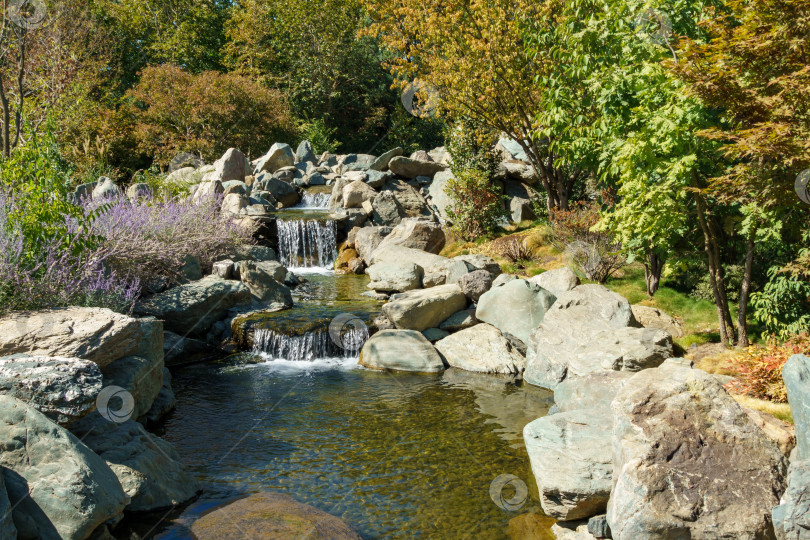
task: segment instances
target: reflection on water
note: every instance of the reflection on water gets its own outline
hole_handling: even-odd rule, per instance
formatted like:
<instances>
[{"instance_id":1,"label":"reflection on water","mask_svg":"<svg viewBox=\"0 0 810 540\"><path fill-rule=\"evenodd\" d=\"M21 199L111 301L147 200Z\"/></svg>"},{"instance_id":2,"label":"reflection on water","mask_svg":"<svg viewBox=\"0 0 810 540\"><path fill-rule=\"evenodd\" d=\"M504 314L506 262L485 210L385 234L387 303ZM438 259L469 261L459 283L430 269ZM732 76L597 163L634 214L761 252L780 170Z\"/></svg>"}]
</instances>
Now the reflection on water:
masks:
<instances>
[{"instance_id":1,"label":"reflection on water","mask_svg":"<svg viewBox=\"0 0 810 540\"><path fill-rule=\"evenodd\" d=\"M436 375L373 372L352 366L302 362L237 365L226 363L185 367L175 373L173 382L179 403L166 425L164 434L206 486L205 495L160 533L159 538L190 538L183 524L189 524L201 512L236 495L267 490L279 491L347 520L367 538L505 538L512 520L524 513L540 513L535 486L521 438L523 424L546 413L551 401L550 393L518 385L505 378L454 371ZM514 474L529 486L529 499L519 512L504 511L490 500L489 485L500 474Z\"/></svg>"}]
</instances>

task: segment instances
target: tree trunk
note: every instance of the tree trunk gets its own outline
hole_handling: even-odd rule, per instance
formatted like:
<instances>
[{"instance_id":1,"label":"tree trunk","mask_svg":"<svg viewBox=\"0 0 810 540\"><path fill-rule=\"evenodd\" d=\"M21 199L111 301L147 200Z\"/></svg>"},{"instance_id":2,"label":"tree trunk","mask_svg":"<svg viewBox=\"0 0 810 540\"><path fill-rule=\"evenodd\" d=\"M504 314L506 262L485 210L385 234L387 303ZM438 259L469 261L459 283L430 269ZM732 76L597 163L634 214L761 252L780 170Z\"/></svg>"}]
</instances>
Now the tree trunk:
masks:
<instances>
[{"instance_id":1,"label":"tree trunk","mask_svg":"<svg viewBox=\"0 0 810 540\"><path fill-rule=\"evenodd\" d=\"M704 235L704 246L708 259L710 283L712 288L718 315L720 337L722 344L729 344L733 338L733 325L728 307L728 301L725 293L722 267L717 248L717 240L713 230L709 223L706 213L706 202L699 193L696 197L696 205L699 224Z\"/></svg>"},{"instance_id":2,"label":"tree trunk","mask_svg":"<svg viewBox=\"0 0 810 540\"><path fill-rule=\"evenodd\" d=\"M1 74L0 77L0 105L2 108L2 152L4 158L10 158L10 104L5 91L4 81Z\"/></svg>"},{"instance_id":3,"label":"tree trunk","mask_svg":"<svg viewBox=\"0 0 810 540\"><path fill-rule=\"evenodd\" d=\"M739 301L738 320L737 347L749 347L749 343L747 327L747 306L750 293L751 280L755 243L754 238L756 233L752 232L747 239L747 244L744 274L741 286Z\"/></svg>"},{"instance_id":4,"label":"tree trunk","mask_svg":"<svg viewBox=\"0 0 810 540\"><path fill-rule=\"evenodd\" d=\"M659 255L652 250L647 250L647 260L644 265L645 271L645 279L648 297L652 298L659 287L661 275L665 262Z\"/></svg>"}]
</instances>

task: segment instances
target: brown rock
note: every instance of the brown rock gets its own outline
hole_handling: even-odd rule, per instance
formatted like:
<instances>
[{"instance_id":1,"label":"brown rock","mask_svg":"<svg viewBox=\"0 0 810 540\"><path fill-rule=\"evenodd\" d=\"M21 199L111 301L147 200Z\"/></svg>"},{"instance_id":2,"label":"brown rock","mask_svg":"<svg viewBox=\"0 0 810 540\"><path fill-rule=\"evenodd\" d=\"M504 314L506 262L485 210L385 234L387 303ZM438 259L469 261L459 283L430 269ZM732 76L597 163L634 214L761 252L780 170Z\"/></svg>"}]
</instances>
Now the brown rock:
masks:
<instances>
[{"instance_id":1,"label":"brown rock","mask_svg":"<svg viewBox=\"0 0 810 540\"><path fill-rule=\"evenodd\" d=\"M201 517L191 527L192 534L199 540L224 540L250 538L254 540L323 539L335 540L354 539L360 540L360 536L347 524L340 519L308 505L298 502L285 494L266 492L250 496L224 505Z\"/></svg>"}]
</instances>

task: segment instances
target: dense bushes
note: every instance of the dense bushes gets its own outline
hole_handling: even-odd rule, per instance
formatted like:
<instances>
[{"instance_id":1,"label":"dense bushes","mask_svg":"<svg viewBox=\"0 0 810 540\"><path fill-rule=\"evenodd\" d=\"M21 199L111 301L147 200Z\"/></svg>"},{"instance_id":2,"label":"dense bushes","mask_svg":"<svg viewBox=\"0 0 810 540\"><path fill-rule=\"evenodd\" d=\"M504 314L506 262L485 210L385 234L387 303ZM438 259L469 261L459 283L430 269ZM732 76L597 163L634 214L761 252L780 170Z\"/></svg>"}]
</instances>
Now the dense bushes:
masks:
<instances>
[{"instance_id":1,"label":"dense bushes","mask_svg":"<svg viewBox=\"0 0 810 540\"><path fill-rule=\"evenodd\" d=\"M207 160L216 159L230 147L237 147L249 155L258 156L279 140L289 140L294 129L284 96L279 92L265 87L244 76L233 73L204 72L196 76L170 64L145 68L141 73L140 82L128 94L133 101L132 116L138 149L146 155L155 157L162 163L167 163L177 152L186 151L200 154Z\"/></svg>"}]
</instances>

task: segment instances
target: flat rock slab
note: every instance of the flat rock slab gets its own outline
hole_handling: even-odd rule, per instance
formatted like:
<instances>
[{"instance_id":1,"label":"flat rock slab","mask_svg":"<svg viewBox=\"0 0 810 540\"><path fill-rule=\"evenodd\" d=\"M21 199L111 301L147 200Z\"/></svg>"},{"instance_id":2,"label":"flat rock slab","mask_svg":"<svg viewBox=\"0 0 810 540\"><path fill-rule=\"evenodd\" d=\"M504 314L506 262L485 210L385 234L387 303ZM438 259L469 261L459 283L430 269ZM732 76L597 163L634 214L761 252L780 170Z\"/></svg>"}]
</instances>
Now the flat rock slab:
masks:
<instances>
[{"instance_id":1,"label":"flat rock slab","mask_svg":"<svg viewBox=\"0 0 810 540\"><path fill-rule=\"evenodd\" d=\"M671 337L666 331L653 328L637 328L605 329L595 332L573 326L561 326L557 320L543 323L532 335L527 356L526 380L531 384L552 389L569 377L614 370L634 372L658 366L674 355Z\"/></svg>"},{"instance_id":2,"label":"flat rock slab","mask_svg":"<svg viewBox=\"0 0 810 540\"><path fill-rule=\"evenodd\" d=\"M360 536L347 524L340 519L308 505L296 501L287 495L269 492L265 492L250 496L222 506L204 515L191 525L191 532L197 540L240 540L246 538L257 540L281 540L296 539L327 540L360 540Z\"/></svg>"},{"instance_id":3,"label":"flat rock slab","mask_svg":"<svg viewBox=\"0 0 810 540\"><path fill-rule=\"evenodd\" d=\"M591 408L608 410L614 398L627 381L632 377L634 373L619 371L609 371L590 374L580 377L572 377L565 380L554 388L554 400L558 410L562 412Z\"/></svg>"},{"instance_id":4,"label":"flat rock slab","mask_svg":"<svg viewBox=\"0 0 810 540\"><path fill-rule=\"evenodd\" d=\"M774 537L770 511L778 504L786 483L787 461L777 446L761 431L714 377L700 370L667 363L659 368L642 371L627 381L612 403L614 420L613 443L614 484L606 517L615 540L657 538L713 538L762 539Z\"/></svg>"},{"instance_id":5,"label":"flat rock slab","mask_svg":"<svg viewBox=\"0 0 810 540\"><path fill-rule=\"evenodd\" d=\"M67 430L55 424L40 412L11 396L0 394L0 465L13 511L12 516L20 538L60 538L79 539L86 538L101 524L121 515L129 500L115 475L104 460L89 449Z\"/></svg>"},{"instance_id":6,"label":"flat rock slab","mask_svg":"<svg viewBox=\"0 0 810 540\"><path fill-rule=\"evenodd\" d=\"M0 319L0 355L26 354L34 356L54 356L90 360L102 367L121 357L135 355L153 357L162 356L162 325L159 321L133 318L102 308L90 308L73 307L29 312L14 313Z\"/></svg>"},{"instance_id":7,"label":"flat rock slab","mask_svg":"<svg viewBox=\"0 0 810 540\"><path fill-rule=\"evenodd\" d=\"M562 521L578 520L605 513L613 482L613 466L610 444L612 417L608 409L581 409L574 411L549 415L528 424L524 429L524 439L538 487L542 506L546 514Z\"/></svg>"},{"instance_id":8,"label":"flat rock slab","mask_svg":"<svg viewBox=\"0 0 810 540\"><path fill-rule=\"evenodd\" d=\"M135 308L138 314L151 315L163 320L166 329L181 335L205 335L213 324L225 317L228 310L234 307L251 304L252 296L248 287L237 281L224 280L215 276L208 276L199 281L175 287L139 303Z\"/></svg>"},{"instance_id":9,"label":"flat rock slab","mask_svg":"<svg viewBox=\"0 0 810 540\"><path fill-rule=\"evenodd\" d=\"M91 412L96 406L96 399L103 386L102 374L97 364L91 361L72 358L16 355L0 358L0 392L15 397L33 407L58 424L64 426Z\"/></svg>"},{"instance_id":10,"label":"flat rock slab","mask_svg":"<svg viewBox=\"0 0 810 540\"><path fill-rule=\"evenodd\" d=\"M382 307L382 311L391 322L399 329L405 329L421 331L431 328L437 327L451 315L465 308L468 301L458 285L444 285L427 289L410 291L396 296Z\"/></svg>"},{"instance_id":11,"label":"flat rock slab","mask_svg":"<svg viewBox=\"0 0 810 540\"><path fill-rule=\"evenodd\" d=\"M432 344L419 332L411 330L383 330L372 336L364 345L360 353L359 364L372 369L419 372L441 372L445 367L440 356Z\"/></svg>"},{"instance_id":12,"label":"flat rock slab","mask_svg":"<svg viewBox=\"0 0 810 540\"><path fill-rule=\"evenodd\" d=\"M522 373L525 367L525 359L495 327L488 324L480 324L450 335L436 343L436 348L450 366L469 371L484 373L517 374Z\"/></svg>"}]
</instances>

